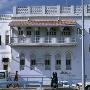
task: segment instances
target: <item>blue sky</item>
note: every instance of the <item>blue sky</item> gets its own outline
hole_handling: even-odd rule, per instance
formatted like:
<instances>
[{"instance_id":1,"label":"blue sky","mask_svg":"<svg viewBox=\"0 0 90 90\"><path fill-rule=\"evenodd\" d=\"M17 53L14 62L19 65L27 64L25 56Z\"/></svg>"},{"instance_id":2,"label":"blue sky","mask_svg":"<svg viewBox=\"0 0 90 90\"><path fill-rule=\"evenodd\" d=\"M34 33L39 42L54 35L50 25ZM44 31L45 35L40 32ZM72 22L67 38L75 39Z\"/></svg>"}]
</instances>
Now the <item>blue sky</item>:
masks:
<instances>
[{"instance_id":1,"label":"blue sky","mask_svg":"<svg viewBox=\"0 0 90 90\"><path fill-rule=\"evenodd\" d=\"M25 6L38 5L59 5L57 4L62 5L66 5L66 1L67 1L67 4L70 5L80 5L81 4L81 0L4 0L0 0L0 13L11 13L12 11L12 7L15 6ZM90 3L90 0L85 0L85 3Z\"/></svg>"}]
</instances>

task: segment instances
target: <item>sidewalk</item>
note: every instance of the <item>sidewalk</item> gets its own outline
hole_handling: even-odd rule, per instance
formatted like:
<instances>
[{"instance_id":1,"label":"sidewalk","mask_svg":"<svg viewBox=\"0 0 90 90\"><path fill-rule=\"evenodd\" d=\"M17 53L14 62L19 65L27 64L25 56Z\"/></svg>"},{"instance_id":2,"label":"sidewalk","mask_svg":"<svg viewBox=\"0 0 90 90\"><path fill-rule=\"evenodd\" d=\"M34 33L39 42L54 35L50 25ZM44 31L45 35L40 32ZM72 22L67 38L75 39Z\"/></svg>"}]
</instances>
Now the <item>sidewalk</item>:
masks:
<instances>
[{"instance_id":1,"label":"sidewalk","mask_svg":"<svg viewBox=\"0 0 90 90\"><path fill-rule=\"evenodd\" d=\"M79 89L71 88L66 88L60 87L56 89L55 88L47 87L42 87L42 89L40 87L36 88L38 87L31 87L29 88L10 88L0 89L0 90L77 90Z\"/></svg>"}]
</instances>

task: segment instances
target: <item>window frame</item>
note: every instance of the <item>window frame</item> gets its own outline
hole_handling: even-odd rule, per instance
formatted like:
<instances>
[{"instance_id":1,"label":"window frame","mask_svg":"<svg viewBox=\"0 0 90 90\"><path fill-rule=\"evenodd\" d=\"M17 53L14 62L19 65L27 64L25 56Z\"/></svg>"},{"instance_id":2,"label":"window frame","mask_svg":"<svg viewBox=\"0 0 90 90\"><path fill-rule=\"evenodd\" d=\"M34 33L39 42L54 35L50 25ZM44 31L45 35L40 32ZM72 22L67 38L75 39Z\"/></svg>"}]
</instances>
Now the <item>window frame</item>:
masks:
<instances>
[{"instance_id":1,"label":"window frame","mask_svg":"<svg viewBox=\"0 0 90 90\"><path fill-rule=\"evenodd\" d=\"M5 45L8 45L9 43L9 35L5 35Z\"/></svg>"},{"instance_id":2,"label":"window frame","mask_svg":"<svg viewBox=\"0 0 90 90\"><path fill-rule=\"evenodd\" d=\"M62 35L66 36L70 36L72 33L70 27L64 27L63 32L62 30Z\"/></svg>"},{"instance_id":3,"label":"window frame","mask_svg":"<svg viewBox=\"0 0 90 90\"><path fill-rule=\"evenodd\" d=\"M36 30L35 32L35 36L40 36L40 30Z\"/></svg>"},{"instance_id":4,"label":"window frame","mask_svg":"<svg viewBox=\"0 0 90 90\"><path fill-rule=\"evenodd\" d=\"M51 70L51 60L47 59L45 59L45 70Z\"/></svg>"},{"instance_id":5,"label":"window frame","mask_svg":"<svg viewBox=\"0 0 90 90\"><path fill-rule=\"evenodd\" d=\"M36 59L31 59L31 66L35 66L36 64Z\"/></svg>"},{"instance_id":6,"label":"window frame","mask_svg":"<svg viewBox=\"0 0 90 90\"><path fill-rule=\"evenodd\" d=\"M56 60L56 65L61 65L61 60L59 59Z\"/></svg>"},{"instance_id":7,"label":"window frame","mask_svg":"<svg viewBox=\"0 0 90 90\"><path fill-rule=\"evenodd\" d=\"M90 33L90 27L89 29L89 35Z\"/></svg>"},{"instance_id":8,"label":"window frame","mask_svg":"<svg viewBox=\"0 0 90 90\"><path fill-rule=\"evenodd\" d=\"M25 64L25 55L22 53L20 56L20 70L24 70ZM22 62L23 60L23 64Z\"/></svg>"},{"instance_id":9,"label":"window frame","mask_svg":"<svg viewBox=\"0 0 90 90\"><path fill-rule=\"evenodd\" d=\"M36 65L36 55L35 54L31 54L30 57L30 70L34 70Z\"/></svg>"},{"instance_id":10,"label":"window frame","mask_svg":"<svg viewBox=\"0 0 90 90\"><path fill-rule=\"evenodd\" d=\"M60 54L56 54L55 57L55 70L60 70L61 68L61 55Z\"/></svg>"},{"instance_id":11,"label":"window frame","mask_svg":"<svg viewBox=\"0 0 90 90\"><path fill-rule=\"evenodd\" d=\"M31 36L32 35L31 30L26 30L26 34L27 36Z\"/></svg>"},{"instance_id":12,"label":"window frame","mask_svg":"<svg viewBox=\"0 0 90 90\"><path fill-rule=\"evenodd\" d=\"M50 60L49 59L45 59L45 65L50 65Z\"/></svg>"},{"instance_id":13,"label":"window frame","mask_svg":"<svg viewBox=\"0 0 90 90\"><path fill-rule=\"evenodd\" d=\"M51 28L49 31L47 29L47 36L50 36L48 35L52 36L56 36L57 33L56 30L55 30Z\"/></svg>"},{"instance_id":14,"label":"window frame","mask_svg":"<svg viewBox=\"0 0 90 90\"><path fill-rule=\"evenodd\" d=\"M1 34L0 37L0 46L2 41L1 40Z\"/></svg>"},{"instance_id":15,"label":"window frame","mask_svg":"<svg viewBox=\"0 0 90 90\"><path fill-rule=\"evenodd\" d=\"M67 52L66 55L66 70L71 70L71 63L72 65L71 60L72 62L71 57L71 52Z\"/></svg>"}]
</instances>

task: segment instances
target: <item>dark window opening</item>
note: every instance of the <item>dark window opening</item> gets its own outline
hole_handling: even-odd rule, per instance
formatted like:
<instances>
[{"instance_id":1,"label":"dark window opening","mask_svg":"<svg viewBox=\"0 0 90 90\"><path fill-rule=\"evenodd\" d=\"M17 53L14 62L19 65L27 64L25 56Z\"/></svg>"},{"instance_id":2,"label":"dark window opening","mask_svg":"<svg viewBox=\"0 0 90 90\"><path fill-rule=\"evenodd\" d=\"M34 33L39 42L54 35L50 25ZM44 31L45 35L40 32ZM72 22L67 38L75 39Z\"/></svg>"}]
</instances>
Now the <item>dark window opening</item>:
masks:
<instances>
[{"instance_id":1,"label":"dark window opening","mask_svg":"<svg viewBox=\"0 0 90 90\"><path fill-rule=\"evenodd\" d=\"M31 35L31 31L28 30L26 33L26 35Z\"/></svg>"},{"instance_id":2,"label":"dark window opening","mask_svg":"<svg viewBox=\"0 0 90 90\"><path fill-rule=\"evenodd\" d=\"M8 64L4 64L3 66L3 70L8 70Z\"/></svg>"},{"instance_id":3,"label":"dark window opening","mask_svg":"<svg viewBox=\"0 0 90 90\"><path fill-rule=\"evenodd\" d=\"M9 43L9 35L6 35L5 38L5 44L8 45Z\"/></svg>"},{"instance_id":4,"label":"dark window opening","mask_svg":"<svg viewBox=\"0 0 90 90\"><path fill-rule=\"evenodd\" d=\"M26 60L22 59L20 61L20 70L24 70L25 65L25 61Z\"/></svg>"},{"instance_id":5,"label":"dark window opening","mask_svg":"<svg viewBox=\"0 0 90 90\"><path fill-rule=\"evenodd\" d=\"M40 35L40 31L35 31L35 35Z\"/></svg>"},{"instance_id":6,"label":"dark window opening","mask_svg":"<svg viewBox=\"0 0 90 90\"><path fill-rule=\"evenodd\" d=\"M63 35L71 35L71 31L69 27L64 27L62 34Z\"/></svg>"},{"instance_id":7,"label":"dark window opening","mask_svg":"<svg viewBox=\"0 0 90 90\"><path fill-rule=\"evenodd\" d=\"M23 31L21 30L19 30L19 35L23 35Z\"/></svg>"},{"instance_id":8,"label":"dark window opening","mask_svg":"<svg viewBox=\"0 0 90 90\"><path fill-rule=\"evenodd\" d=\"M18 27L18 30L21 30L21 27Z\"/></svg>"},{"instance_id":9,"label":"dark window opening","mask_svg":"<svg viewBox=\"0 0 90 90\"><path fill-rule=\"evenodd\" d=\"M34 60L31 60L31 65L36 65L36 60L32 59Z\"/></svg>"},{"instance_id":10,"label":"dark window opening","mask_svg":"<svg viewBox=\"0 0 90 90\"><path fill-rule=\"evenodd\" d=\"M71 60L66 60L66 65L71 65Z\"/></svg>"},{"instance_id":11,"label":"dark window opening","mask_svg":"<svg viewBox=\"0 0 90 90\"><path fill-rule=\"evenodd\" d=\"M56 60L56 65L61 65L61 60Z\"/></svg>"},{"instance_id":12,"label":"dark window opening","mask_svg":"<svg viewBox=\"0 0 90 90\"><path fill-rule=\"evenodd\" d=\"M31 28L32 27L27 27L25 28L30 30Z\"/></svg>"},{"instance_id":13,"label":"dark window opening","mask_svg":"<svg viewBox=\"0 0 90 90\"><path fill-rule=\"evenodd\" d=\"M25 60L20 60L20 65L25 65Z\"/></svg>"},{"instance_id":14,"label":"dark window opening","mask_svg":"<svg viewBox=\"0 0 90 90\"><path fill-rule=\"evenodd\" d=\"M45 60L45 65L50 65L50 60Z\"/></svg>"},{"instance_id":15,"label":"dark window opening","mask_svg":"<svg viewBox=\"0 0 90 90\"><path fill-rule=\"evenodd\" d=\"M1 44L1 34L0 36L0 46Z\"/></svg>"},{"instance_id":16,"label":"dark window opening","mask_svg":"<svg viewBox=\"0 0 90 90\"><path fill-rule=\"evenodd\" d=\"M90 27L89 29L89 35L90 33Z\"/></svg>"},{"instance_id":17,"label":"dark window opening","mask_svg":"<svg viewBox=\"0 0 90 90\"><path fill-rule=\"evenodd\" d=\"M2 62L9 62L9 58L4 58L3 57Z\"/></svg>"},{"instance_id":18,"label":"dark window opening","mask_svg":"<svg viewBox=\"0 0 90 90\"><path fill-rule=\"evenodd\" d=\"M71 70L71 60L66 60L66 70Z\"/></svg>"}]
</instances>

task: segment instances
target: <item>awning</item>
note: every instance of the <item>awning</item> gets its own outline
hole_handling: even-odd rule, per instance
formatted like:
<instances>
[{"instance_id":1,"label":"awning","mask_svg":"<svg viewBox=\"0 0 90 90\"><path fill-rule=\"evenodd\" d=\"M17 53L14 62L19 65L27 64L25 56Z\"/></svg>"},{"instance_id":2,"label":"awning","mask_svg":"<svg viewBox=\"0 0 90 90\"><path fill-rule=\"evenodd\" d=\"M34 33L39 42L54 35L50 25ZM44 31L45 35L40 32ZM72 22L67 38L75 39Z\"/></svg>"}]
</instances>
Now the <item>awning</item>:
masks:
<instances>
[{"instance_id":1,"label":"awning","mask_svg":"<svg viewBox=\"0 0 90 90\"><path fill-rule=\"evenodd\" d=\"M9 26L75 26L76 25L76 21L74 20L54 20L48 21L50 20L46 21L38 21L40 20L36 21L35 20L33 21L29 20L25 21L20 21L16 20L18 21L13 21L9 23Z\"/></svg>"}]
</instances>

